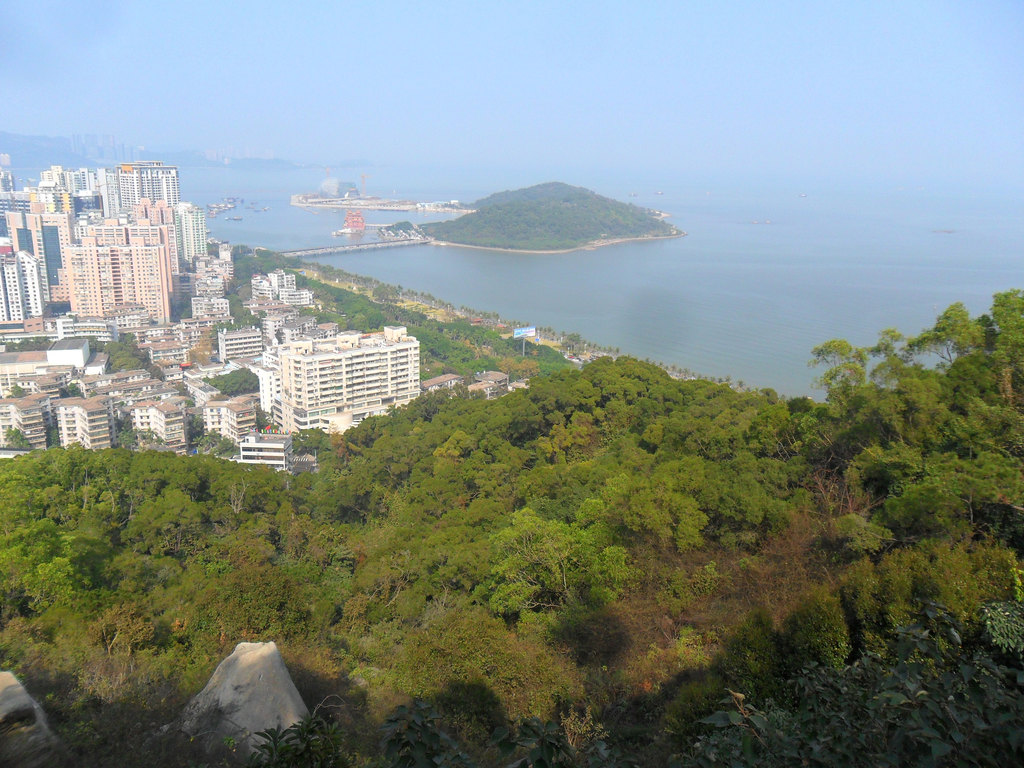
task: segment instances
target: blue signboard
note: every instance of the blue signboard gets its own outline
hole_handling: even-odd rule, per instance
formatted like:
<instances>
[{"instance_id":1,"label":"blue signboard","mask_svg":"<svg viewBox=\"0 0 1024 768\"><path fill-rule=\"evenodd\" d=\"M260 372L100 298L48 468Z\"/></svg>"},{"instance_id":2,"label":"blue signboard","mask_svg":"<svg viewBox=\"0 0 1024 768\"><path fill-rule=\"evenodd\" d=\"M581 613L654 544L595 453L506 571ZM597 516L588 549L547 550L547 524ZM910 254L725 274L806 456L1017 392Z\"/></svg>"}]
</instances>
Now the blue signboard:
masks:
<instances>
[{"instance_id":1,"label":"blue signboard","mask_svg":"<svg viewBox=\"0 0 1024 768\"><path fill-rule=\"evenodd\" d=\"M513 339L516 339L536 336L536 327L525 327L523 328L516 328L513 332Z\"/></svg>"}]
</instances>

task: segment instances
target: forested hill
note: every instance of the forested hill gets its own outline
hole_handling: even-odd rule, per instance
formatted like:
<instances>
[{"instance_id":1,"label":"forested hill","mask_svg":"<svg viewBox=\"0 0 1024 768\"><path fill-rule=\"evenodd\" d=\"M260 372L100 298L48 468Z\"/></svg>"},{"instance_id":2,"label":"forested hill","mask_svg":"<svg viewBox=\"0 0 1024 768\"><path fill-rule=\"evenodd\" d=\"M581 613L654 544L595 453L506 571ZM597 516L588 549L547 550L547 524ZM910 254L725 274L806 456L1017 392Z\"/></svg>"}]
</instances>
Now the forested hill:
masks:
<instances>
[{"instance_id":1,"label":"forested hill","mask_svg":"<svg viewBox=\"0 0 1024 768\"><path fill-rule=\"evenodd\" d=\"M387 416L370 418L341 436L302 433L299 448L318 451L322 471L294 477L201 456L53 449L0 463L0 668L14 670L46 708L75 765L159 768L213 762L173 729L164 730L238 640L276 640L306 702L340 726L342 756L324 765L509 765L517 744L524 766L605 766L972 765L1020 765L1024 760L1024 595L1020 557L1024 549L1024 291L997 294L990 313L976 318L955 304L932 327L909 339L888 331L870 348L833 340L814 349L828 400L780 399L772 391L742 392L707 381L676 381L654 366L624 357L532 379L530 388L492 402L430 393ZM490 735L511 726L514 743L491 744ZM385 749L378 726L393 713ZM281 758L253 766L300 766ZM429 703L395 712L414 697Z\"/></svg>"},{"instance_id":2,"label":"forested hill","mask_svg":"<svg viewBox=\"0 0 1024 768\"><path fill-rule=\"evenodd\" d=\"M646 209L609 199L586 189L556 182L552 182L523 189L497 193L474 203L475 212L451 221L428 224L422 228L438 240L460 244L521 250L561 250L575 248L603 240L668 236L679 233L675 228Z\"/></svg>"}]
</instances>

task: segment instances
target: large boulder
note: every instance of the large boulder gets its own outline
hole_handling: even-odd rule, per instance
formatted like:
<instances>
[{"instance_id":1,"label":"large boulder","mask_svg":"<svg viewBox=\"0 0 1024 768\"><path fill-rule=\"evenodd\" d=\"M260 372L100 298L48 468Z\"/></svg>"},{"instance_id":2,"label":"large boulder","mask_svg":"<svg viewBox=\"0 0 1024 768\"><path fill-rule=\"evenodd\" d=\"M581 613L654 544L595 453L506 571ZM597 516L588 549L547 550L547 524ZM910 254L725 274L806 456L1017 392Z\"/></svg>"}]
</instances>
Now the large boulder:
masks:
<instances>
[{"instance_id":1,"label":"large boulder","mask_svg":"<svg viewBox=\"0 0 1024 768\"><path fill-rule=\"evenodd\" d=\"M57 739L47 725L45 715L41 707L28 693L13 673L4 670L0 675L0 766L7 768L31 768L53 765L56 759Z\"/></svg>"},{"instance_id":2,"label":"large boulder","mask_svg":"<svg viewBox=\"0 0 1024 768\"><path fill-rule=\"evenodd\" d=\"M257 741L253 734L271 728L287 728L309 713L287 670L275 643L243 643L238 644L231 655L219 664L205 688L189 702L182 716L181 727L185 733L211 747L222 744L229 736L242 754L251 754Z\"/></svg>"}]
</instances>

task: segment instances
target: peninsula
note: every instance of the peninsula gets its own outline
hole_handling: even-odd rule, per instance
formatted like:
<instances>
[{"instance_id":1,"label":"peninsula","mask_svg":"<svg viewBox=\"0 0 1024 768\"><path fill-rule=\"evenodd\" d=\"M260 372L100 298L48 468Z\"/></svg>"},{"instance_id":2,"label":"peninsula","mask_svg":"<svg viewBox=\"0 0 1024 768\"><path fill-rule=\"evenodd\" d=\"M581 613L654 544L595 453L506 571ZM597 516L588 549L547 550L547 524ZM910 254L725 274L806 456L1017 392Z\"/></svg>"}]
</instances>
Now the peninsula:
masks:
<instances>
[{"instance_id":1,"label":"peninsula","mask_svg":"<svg viewBox=\"0 0 1024 768\"><path fill-rule=\"evenodd\" d=\"M482 248L534 252L562 252L638 239L677 237L685 234L664 220L665 214L607 198L586 189L558 182L552 182L521 189L497 193L471 204L473 212L450 221L422 225L423 232L441 243Z\"/></svg>"}]
</instances>

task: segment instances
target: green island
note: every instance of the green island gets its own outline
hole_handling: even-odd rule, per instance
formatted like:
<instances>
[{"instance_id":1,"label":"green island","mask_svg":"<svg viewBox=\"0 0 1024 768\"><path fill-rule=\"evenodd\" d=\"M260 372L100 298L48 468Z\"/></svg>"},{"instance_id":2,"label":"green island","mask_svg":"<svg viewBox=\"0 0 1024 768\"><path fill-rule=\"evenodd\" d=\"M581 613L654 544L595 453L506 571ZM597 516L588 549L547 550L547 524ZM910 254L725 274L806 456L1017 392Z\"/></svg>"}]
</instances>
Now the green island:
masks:
<instances>
[{"instance_id":1,"label":"green island","mask_svg":"<svg viewBox=\"0 0 1024 768\"><path fill-rule=\"evenodd\" d=\"M607 198L586 189L557 182L552 182L517 190L496 193L471 204L474 211L451 221L431 223L421 226L424 232L442 243L521 251L564 251L628 240L679 236L683 234L653 211Z\"/></svg>"},{"instance_id":2,"label":"green island","mask_svg":"<svg viewBox=\"0 0 1024 768\"><path fill-rule=\"evenodd\" d=\"M1000 293L980 317L955 303L916 336L885 330L869 348L831 339L810 351L828 397L822 402L674 377L655 365L622 356L570 368L556 351L537 346L517 358L516 343L464 320L442 323L407 305L400 288L379 284L354 292L346 274L261 251L238 260L239 278L278 265L297 270L322 307L318 318L365 329L402 321L422 340L426 375L505 364L531 376L530 387L491 401L438 391L340 434L299 433L296 448L319 456L320 472L292 476L202 455L51 448L0 463L0 668L13 670L46 710L68 765L143 767L456 766L566 766L1014 765L1024 757L1024 475L1024 290ZM274 640L312 716L266 739L248 758L229 740L211 752L172 725L237 642ZM118 366L139 367L130 340L108 349ZM253 383L238 375L222 383L246 392Z\"/></svg>"}]
</instances>

